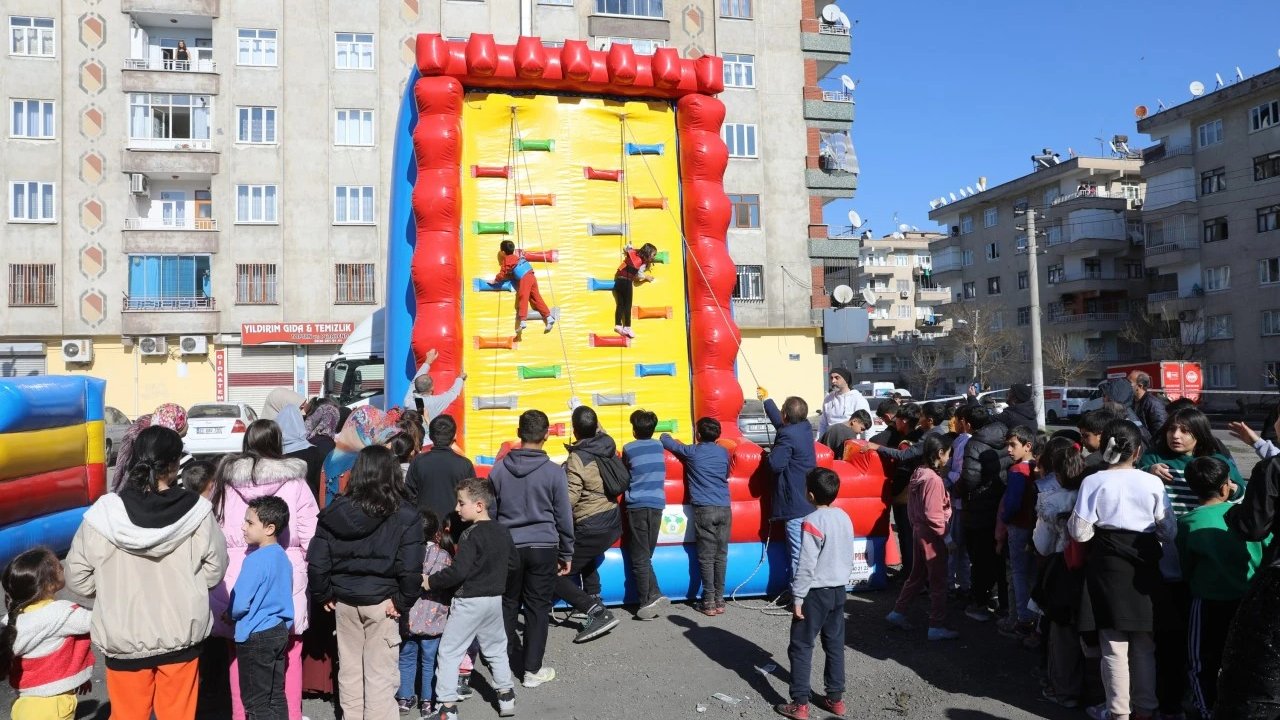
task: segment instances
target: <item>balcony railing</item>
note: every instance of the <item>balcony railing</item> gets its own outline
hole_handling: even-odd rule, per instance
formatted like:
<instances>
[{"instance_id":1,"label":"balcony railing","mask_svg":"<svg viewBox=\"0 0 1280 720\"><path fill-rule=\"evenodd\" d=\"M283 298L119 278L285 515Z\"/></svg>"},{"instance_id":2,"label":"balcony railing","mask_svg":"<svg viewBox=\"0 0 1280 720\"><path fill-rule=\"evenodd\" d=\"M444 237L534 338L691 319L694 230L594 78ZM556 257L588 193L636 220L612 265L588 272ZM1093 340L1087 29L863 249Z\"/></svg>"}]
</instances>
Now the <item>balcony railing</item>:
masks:
<instances>
[{"instance_id":1,"label":"balcony railing","mask_svg":"<svg viewBox=\"0 0 1280 720\"><path fill-rule=\"evenodd\" d=\"M216 63L210 59L182 60L141 58L127 58L125 62L125 69L134 70L145 70L171 72L216 72Z\"/></svg>"},{"instance_id":2,"label":"balcony railing","mask_svg":"<svg viewBox=\"0 0 1280 720\"><path fill-rule=\"evenodd\" d=\"M128 312L173 312L195 310L216 310L215 298L199 296L167 297L133 297L125 296L123 311Z\"/></svg>"},{"instance_id":3,"label":"balcony railing","mask_svg":"<svg viewBox=\"0 0 1280 720\"><path fill-rule=\"evenodd\" d=\"M822 99L827 102L850 103L854 103L853 93L845 91L838 91L822 90Z\"/></svg>"},{"instance_id":4,"label":"balcony railing","mask_svg":"<svg viewBox=\"0 0 1280 720\"><path fill-rule=\"evenodd\" d=\"M1120 321L1125 320L1127 316L1122 313L1085 313L1081 314L1061 315L1050 315L1048 319L1051 324L1066 324L1084 322L1093 322Z\"/></svg>"},{"instance_id":5,"label":"balcony railing","mask_svg":"<svg viewBox=\"0 0 1280 720\"><path fill-rule=\"evenodd\" d=\"M1084 189L1080 189L1072 193L1059 196L1052 201L1052 207L1075 200L1083 198L1123 199L1133 201L1141 198L1134 198L1122 191L1114 191L1101 188L1088 188Z\"/></svg>"},{"instance_id":6,"label":"balcony railing","mask_svg":"<svg viewBox=\"0 0 1280 720\"><path fill-rule=\"evenodd\" d=\"M838 22L829 22L822 18L819 22L819 30L820 34L839 35L847 36L850 35L850 28L842 23Z\"/></svg>"},{"instance_id":7,"label":"balcony railing","mask_svg":"<svg viewBox=\"0 0 1280 720\"><path fill-rule=\"evenodd\" d=\"M917 297L921 299L937 299L946 300L951 297L951 287L917 287Z\"/></svg>"},{"instance_id":8,"label":"balcony railing","mask_svg":"<svg viewBox=\"0 0 1280 720\"><path fill-rule=\"evenodd\" d=\"M1100 270L1090 270L1073 273L1064 273L1050 277L1049 284L1053 285L1096 280L1124 280L1125 278L1112 274L1105 273Z\"/></svg>"},{"instance_id":9,"label":"balcony railing","mask_svg":"<svg viewBox=\"0 0 1280 720\"><path fill-rule=\"evenodd\" d=\"M1185 144L1170 146L1162 143L1144 149L1142 152L1142 159L1144 163L1151 163L1168 158L1177 156L1190 155L1194 152L1191 144Z\"/></svg>"},{"instance_id":10,"label":"balcony railing","mask_svg":"<svg viewBox=\"0 0 1280 720\"><path fill-rule=\"evenodd\" d=\"M1152 256L1180 250L1198 249L1200 245L1199 238L1185 238L1180 240L1166 240L1155 245L1149 244L1145 245L1145 255Z\"/></svg>"},{"instance_id":11,"label":"balcony railing","mask_svg":"<svg viewBox=\"0 0 1280 720\"><path fill-rule=\"evenodd\" d=\"M178 220L170 220L150 218L125 218L125 230L190 231L214 231L218 230L217 220L212 218L190 218Z\"/></svg>"},{"instance_id":12,"label":"balcony railing","mask_svg":"<svg viewBox=\"0 0 1280 720\"><path fill-rule=\"evenodd\" d=\"M206 152L212 150L212 141L208 138L128 138L128 148L140 150L157 150L196 151Z\"/></svg>"}]
</instances>

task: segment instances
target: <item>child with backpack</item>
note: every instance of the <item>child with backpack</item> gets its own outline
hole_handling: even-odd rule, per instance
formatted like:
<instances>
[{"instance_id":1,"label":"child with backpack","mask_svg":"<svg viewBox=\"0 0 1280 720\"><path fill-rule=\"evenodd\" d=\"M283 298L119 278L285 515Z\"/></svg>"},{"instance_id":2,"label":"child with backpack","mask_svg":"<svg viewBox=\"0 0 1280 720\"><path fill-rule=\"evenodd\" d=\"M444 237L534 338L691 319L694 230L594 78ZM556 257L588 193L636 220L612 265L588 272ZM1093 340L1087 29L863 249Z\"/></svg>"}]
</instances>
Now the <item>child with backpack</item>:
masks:
<instances>
[{"instance_id":1,"label":"child with backpack","mask_svg":"<svg viewBox=\"0 0 1280 720\"><path fill-rule=\"evenodd\" d=\"M550 253L525 252L517 249L514 242L510 240L502 240L498 256L500 268L493 281L494 286L509 281L516 287L516 335L521 334L527 326L528 307L531 302L544 321L544 331L549 334L558 318L558 309L552 310L543 299L539 290L537 278L529 261L544 262L550 260Z\"/></svg>"},{"instance_id":2,"label":"child with backpack","mask_svg":"<svg viewBox=\"0 0 1280 720\"><path fill-rule=\"evenodd\" d=\"M722 615L725 610L724 588L731 520L730 500L728 487L729 455L727 450L716 443L721 433L720 423L712 417L702 417L697 422L697 444L684 445L665 433L660 437L663 447L678 457L684 465L684 476L690 502L693 506L698 561L702 579L702 600L694 607L706 616Z\"/></svg>"}]
</instances>

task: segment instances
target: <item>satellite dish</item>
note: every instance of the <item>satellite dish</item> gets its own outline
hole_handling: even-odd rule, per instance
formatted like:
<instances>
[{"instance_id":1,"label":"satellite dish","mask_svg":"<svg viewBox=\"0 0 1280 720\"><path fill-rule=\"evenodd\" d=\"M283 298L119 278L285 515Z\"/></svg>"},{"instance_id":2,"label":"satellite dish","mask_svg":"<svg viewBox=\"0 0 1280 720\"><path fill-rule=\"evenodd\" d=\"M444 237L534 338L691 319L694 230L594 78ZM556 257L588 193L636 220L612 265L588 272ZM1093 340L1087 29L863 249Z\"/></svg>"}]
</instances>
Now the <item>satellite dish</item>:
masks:
<instances>
[{"instance_id":1,"label":"satellite dish","mask_svg":"<svg viewBox=\"0 0 1280 720\"><path fill-rule=\"evenodd\" d=\"M836 7L839 15L838 21L842 26L846 28L850 28L851 26L850 20L846 14L836 6L834 4L828 7Z\"/></svg>"},{"instance_id":2,"label":"satellite dish","mask_svg":"<svg viewBox=\"0 0 1280 720\"><path fill-rule=\"evenodd\" d=\"M856 82L848 75L844 73L841 77L841 83L847 92L853 92L856 88Z\"/></svg>"},{"instance_id":3,"label":"satellite dish","mask_svg":"<svg viewBox=\"0 0 1280 720\"><path fill-rule=\"evenodd\" d=\"M862 297L867 305L874 305L878 299L875 293L868 287L863 289L861 292Z\"/></svg>"},{"instance_id":4,"label":"satellite dish","mask_svg":"<svg viewBox=\"0 0 1280 720\"><path fill-rule=\"evenodd\" d=\"M856 229L861 228L863 221L858 213L851 209L848 213L848 217L851 228Z\"/></svg>"},{"instance_id":5,"label":"satellite dish","mask_svg":"<svg viewBox=\"0 0 1280 720\"><path fill-rule=\"evenodd\" d=\"M973 186L966 186L965 190L966 189L969 195L975 195L977 194L974 190Z\"/></svg>"},{"instance_id":6,"label":"satellite dish","mask_svg":"<svg viewBox=\"0 0 1280 720\"><path fill-rule=\"evenodd\" d=\"M1189 86L1189 90L1192 96L1197 97L1203 95L1205 88L1204 84L1199 81L1192 81Z\"/></svg>"},{"instance_id":7,"label":"satellite dish","mask_svg":"<svg viewBox=\"0 0 1280 720\"><path fill-rule=\"evenodd\" d=\"M891 234L891 238L896 240L900 240L905 239L905 235L900 231L896 231Z\"/></svg>"},{"instance_id":8,"label":"satellite dish","mask_svg":"<svg viewBox=\"0 0 1280 720\"><path fill-rule=\"evenodd\" d=\"M823 19L830 23L839 23L841 12L838 6L833 3L824 7L821 14Z\"/></svg>"},{"instance_id":9,"label":"satellite dish","mask_svg":"<svg viewBox=\"0 0 1280 720\"><path fill-rule=\"evenodd\" d=\"M942 205L942 201L938 199L932 199L929 203L931 210L935 210Z\"/></svg>"},{"instance_id":10,"label":"satellite dish","mask_svg":"<svg viewBox=\"0 0 1280 720\"><path fill-rule=\"evenodd\" d=\"M919 228L916 226L912 225L910 229L914 232L920 232Z\"/></svg>"},{"instance_id":11,"label":"satellite dish","mask_svg":"<svg viewBox=\"0 0 1280 720\"><path fill-rule=\"evenodd\" d=\"M1244 75L1242 70L1241 70L1240 66L1235 66L1235 72L1236 82L1244 81Z\"/></svg>"},{"instance_id":12,"label":"satellite dish","mask_svg":"<svg viewBox=\"0 0 1280 720\"><path fill-rule=\"evenodd\" d=\"M1145 118L1148 114L1148 108L1144 105L1139 105L1135 107L1134 112L1135 117L1140 120Z\"/></svg>"},{"instance_id":13,"label":"satellite dish","mask_svg":"<svg viewBox=\"0 0 1280 720\"><path fill-rule=\"evenodd\" d=\"M1220 74L1215 72L1216 86L1217 88L1221 88L1225 86L1225 82Z\"/></svg>"},{"instance_id":14,"label":"satellite dish","mask_svg":"<svg viewBox=\"0 0 1280 720\"><path fill-rule=\"evenodd\" d=\"M949 194L951 202L955 202L957 201L957 197L955 193L951 192Z\"/></svg>"},{"instance_id":15,"label":"satellite dish","mask_svg":"<svg viewBox=\"0 0 1280 720\"><path fill-rule=\"evenodd\" d=\"M837 285L832 292L832 299L837 303L841 305L848 305L854 298L854 290L848 285Z\"/></svg>"},{"instance_id":16,"label":"satellite dish","mask_svg":"<svg viewBox=\"0 0 1280 720\"><path fill-rule=\"evenodd\" d=\"M898 229L901 232L905 233L911 229L911 225L903 223L905 224L899 224Z\"/></svg>"}]
</instances>

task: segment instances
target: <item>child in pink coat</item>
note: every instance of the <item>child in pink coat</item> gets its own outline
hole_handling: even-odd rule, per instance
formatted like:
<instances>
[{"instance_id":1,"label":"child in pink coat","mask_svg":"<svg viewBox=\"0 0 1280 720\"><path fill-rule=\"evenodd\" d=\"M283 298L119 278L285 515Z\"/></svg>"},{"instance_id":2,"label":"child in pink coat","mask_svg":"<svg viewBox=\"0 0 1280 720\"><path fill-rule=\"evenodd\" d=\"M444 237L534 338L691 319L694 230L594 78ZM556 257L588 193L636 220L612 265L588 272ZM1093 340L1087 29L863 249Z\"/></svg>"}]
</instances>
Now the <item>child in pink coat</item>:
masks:
<instances>
[{"instance_id":1,"label":"child in pink coat","mask_svg":"<svg viewBox=\"0 0 1280 720\"><path fill-rule=\"evenodd\" d=\"M257 420L248 427L245 440L246 454L221 467L212 500L227 546L229 562L225 578L210 594L210 605L215 620L213 634L228 639L233 638L233 629L226 621L230 590L234 585L249 551L241 527L249 501L260 496L271 495L284 499L290 510L288 527L279 534L279 544L284 549L293 569L294 620L289 643L286 648L285 691L290 720L302 720L302 634L308 627L309 610L307 571L307 550L315 533L319 508L306 479L308 469L304 460L283 457L280 429L274 421ZM243 720L245 716L240 694L237 663L233 658L230 671L233 720Z\"/></svg>"}]
</instances>

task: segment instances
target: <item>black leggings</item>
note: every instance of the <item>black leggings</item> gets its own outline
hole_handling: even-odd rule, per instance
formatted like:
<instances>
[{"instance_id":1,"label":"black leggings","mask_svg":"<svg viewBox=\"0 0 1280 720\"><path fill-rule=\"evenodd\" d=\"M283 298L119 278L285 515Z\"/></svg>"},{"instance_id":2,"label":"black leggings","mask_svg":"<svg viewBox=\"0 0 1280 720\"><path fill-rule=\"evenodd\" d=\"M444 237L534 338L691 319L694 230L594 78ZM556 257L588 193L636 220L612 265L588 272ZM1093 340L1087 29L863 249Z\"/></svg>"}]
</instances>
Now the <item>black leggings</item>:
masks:
<instances>
[{"instance_id":1,"label":"black leggings","mask_svg":"<svg viewBox=\"0 0 1280 720\"><path fill-rule=\"evenodd\" d=\"M634 291L633 284L629 279L615 278L612 294L615 300L615 325L626 327L630 327L631 321L633 298Z\"/></svg>"}]
</instances>

